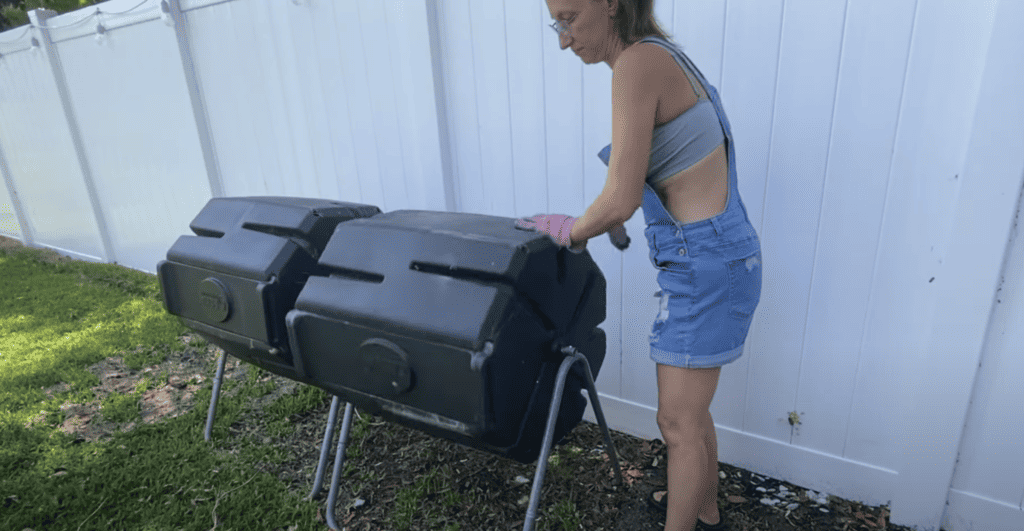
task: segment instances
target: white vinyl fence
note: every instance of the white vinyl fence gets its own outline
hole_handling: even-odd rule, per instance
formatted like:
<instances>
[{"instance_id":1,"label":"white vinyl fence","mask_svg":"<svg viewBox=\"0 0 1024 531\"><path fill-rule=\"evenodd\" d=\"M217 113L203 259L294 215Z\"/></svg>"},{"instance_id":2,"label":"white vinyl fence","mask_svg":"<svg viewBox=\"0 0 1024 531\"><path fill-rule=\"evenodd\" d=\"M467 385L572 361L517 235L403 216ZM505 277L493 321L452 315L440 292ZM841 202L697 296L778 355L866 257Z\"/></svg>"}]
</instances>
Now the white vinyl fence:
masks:
<instances>
[{"instance_id":1,"label":"white vinyl fence","mask_svg":"<svg viewBox=\"0 0 1024 531\"><path fill-rule=\"evenodd\" d=\"M740 192L764 245L764 291L744 357L725 368L712 410L718 428L721 460L816 490L892 508L892 521L922 530L1024 530L1024 244L1019 224L1024 162L1024 1L1014 0L656 0L657 17L721 92L736 138ZM35 11L32 24L0 35L0 234L87 260L117 262L149 273L210 197L283 194L377 204L383 210L414 208L515 216L552 212L580 215L601 190L607 171L595 154L611 139L610 68L585 64L559 47L543 0L116 0L61 16ZM643 244L641 215L626 224L635 244L623 254L598 238L589 247L608 279L607 357L597 382L613 427L644 437L657 437L654 367L645 341L657 307L655 276Z\"/></svg>"}]
</instances>

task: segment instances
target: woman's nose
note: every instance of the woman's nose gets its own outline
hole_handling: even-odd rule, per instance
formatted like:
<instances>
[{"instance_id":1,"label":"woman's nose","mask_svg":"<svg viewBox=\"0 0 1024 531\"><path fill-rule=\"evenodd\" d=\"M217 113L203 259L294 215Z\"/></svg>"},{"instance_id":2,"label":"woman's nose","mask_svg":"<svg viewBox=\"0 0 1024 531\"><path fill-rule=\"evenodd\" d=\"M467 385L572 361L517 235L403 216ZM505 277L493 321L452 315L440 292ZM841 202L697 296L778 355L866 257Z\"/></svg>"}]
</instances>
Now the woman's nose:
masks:
<instances>
[{"instance_id":1,"label":"woman's nose","mask_svg":"<svg viewBox=\"0 0 1024 531\"><path fill-rule=\"evenodd\" d=\"M572 38L569 34L565 34L559 36L560 47L562 50L566 49L570 45Z\"/></svg>"}]
</instances>

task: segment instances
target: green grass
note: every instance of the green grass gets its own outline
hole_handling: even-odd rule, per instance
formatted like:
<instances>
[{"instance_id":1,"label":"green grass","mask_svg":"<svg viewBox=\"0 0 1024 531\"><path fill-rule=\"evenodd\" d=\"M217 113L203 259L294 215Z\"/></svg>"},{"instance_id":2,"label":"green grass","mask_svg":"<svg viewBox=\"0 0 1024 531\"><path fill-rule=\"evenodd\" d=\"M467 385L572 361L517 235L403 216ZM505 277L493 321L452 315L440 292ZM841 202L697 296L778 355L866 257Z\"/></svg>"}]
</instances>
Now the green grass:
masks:
<instances>
[{"instance_id":1,"label":"green grass","mask_svg":"<svg viewBox=\"0 0 1024 531\"><path fill-rule=\"evenodd\" d=\"M127 395L113 393L104 399L101 409L103 416L112 422L125 423L136 420L141 419L141 411L138 393L131 393Z\"/></svg>"},{"instance_id":2,"label":"green grass","mask_svg":"<svg viewBox=\"0 0 1024 531\"><path fill-rule=\"evenodd\" d=\"M0 255L0 326L0 530L95 530L324 529L321 501L307 501L284 481L263 471L264 465L286 463L287 449L263 440L293 434L295 419L326 403L326 392L305 385L262 406L258 435L231 435L229 428L249 418L251 405L276 389L266 372L248 365L243 380L224 380L211 442L202 439L211 389L210 379L196 392L192 411L151 424L140 423L140 400L144 392L167 384L168 372L152 372L132 389L99 397L93 390L101 381L85 368L111 356L121 356L128 367L136 371L162 362L172 351L206 352L207 342L193 339L186 347L180 338L189 331L163 309L156 277L110 264L53 261L52 254L30 249ZM361 457L395 434L390 424L363 413L352 422L345 467L349 499L368 498L387 505L387 529L463 531L467 526L456 519L479 512L496 498L448 463L437 465L436 444L402 444L389 455L417 469L403 484L387 486L392 479ZM103 420L134 427L96 442L85 442L58 429L66 417L62 404L98 402ZM538 530L576 530L582 525L576 503L566 500L543 508ZM592 458L575 447L561 447L550 458L549 478L569 478ZM46 390L58 383L67 384L60 393Z\"/></svg>"},{"instance_id":3,"label":"green grass","mask_svg":"<svg viewBox=\"0 0 1024 531\"><path fill-rule=\"evenodd\" d=\"M85 368L118 352L135 369L158 363L171 351L185 348L179 339L187 330L163 309L155 277L114 265L50 260L39 250L26 249L0 256L0 356L0 529L94 530L125 529L153 530L174 529L311 529L323 527L316 522L317 502L307 502L290 492L278 478L253 470L253 463L281 461L280 451L267 445L234 440L231 452L223 448L228 426L239 419L247 402L274 389L258 370L250 370L244 382L225 382L212 443L203 441L205 407L197 407L184 415L152 424L144 424L97 442L83 442L56 429L63 418L60 405L66 402L85 402L96 399L92 389L100 381ZM166 382L166 373L145 379L130 392L110 395L103 400L101 414L109 420L122 423L138 419L140 394ZM324 395L316 390L303 390L271 404L269 409L279 422L318 404ZM63 381L68 389L49 398L44 389ZM210 381L196 396L197 405L209 402ZM27 423L44 412L44 422Z\"/></svg>"},{"instance_id":4,"label":"green grass","mask_svg":"<svg viewBox=\"0 0 1024 531\"><path fill-rule=\"evenodd\" d=\"M442 529L446 531L455 531L459 529L459 524L442 521L431 509L431 505L424 503L428 497L438 498L442 507L449 507L459 503L462 499L450 483L451 477L450 471L436 468L431 468L429 472L423 473L416 478L411 486L399 489L396 493L393 510L392 524L397 531L407 531L414 528L414 522L420 523L425 522L428 529Z\"/></svg>"}]
</instances>

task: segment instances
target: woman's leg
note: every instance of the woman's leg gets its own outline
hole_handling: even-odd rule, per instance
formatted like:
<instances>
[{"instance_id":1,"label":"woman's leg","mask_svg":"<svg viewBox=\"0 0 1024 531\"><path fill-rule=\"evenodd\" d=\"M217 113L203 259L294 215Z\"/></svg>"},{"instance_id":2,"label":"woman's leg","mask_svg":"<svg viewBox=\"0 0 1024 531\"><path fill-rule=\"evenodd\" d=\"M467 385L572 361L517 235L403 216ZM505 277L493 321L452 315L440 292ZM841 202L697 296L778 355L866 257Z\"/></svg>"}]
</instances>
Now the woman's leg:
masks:
<instances>
[{"instance_id":1,"label":"woman's leg","mask_svg":"<svg viewBox=\"0 0 1024 531\"><path fill-rule=\"evenodd\" d=\"M709 456L708 465L709 470L708 477L709 481L703 502L697 516L701 521L713 525L721 521L718 506L718 487L719 483L717 453L717 438L712 416L708 410L706 418L704 442Z\"/></svg>"},{"instance_id":2,"label":"woman's leg","mask_svg":"<svg viewBox=\"0 0 1024 531\"><path fill-rule=\"evenodd\" d=\"M706 507L712 482L717 483L717 462L713 460L708 438L709 408L716 390L721 369L686 369L658 364L657 371L659 403L657 421L667 448L668 455L667 472L668 492L665 531L693 531L699 512L710 517L714 514Z\"/></svg>"}]
</instances>

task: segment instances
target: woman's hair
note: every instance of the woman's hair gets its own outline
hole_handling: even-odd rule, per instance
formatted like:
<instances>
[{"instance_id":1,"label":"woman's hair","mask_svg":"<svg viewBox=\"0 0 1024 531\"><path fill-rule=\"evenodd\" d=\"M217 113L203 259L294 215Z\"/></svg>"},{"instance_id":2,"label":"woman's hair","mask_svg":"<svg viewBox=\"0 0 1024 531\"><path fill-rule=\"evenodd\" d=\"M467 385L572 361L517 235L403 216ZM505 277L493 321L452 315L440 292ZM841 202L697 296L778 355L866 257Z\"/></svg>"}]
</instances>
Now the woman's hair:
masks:
<instances>
[{"instance_id":1,"label":"woman's hair","mask_svg":"<svg viewBox=\"0 0 1024 531\"><path fill-rule=\"evenodd\" d=\"M613 17L613 21L621 40L628 45L632 44L647 36L656 36L667 39L669 38L666 32L660 27L655 18L653 10L654 0L618 0L619 8Z\"/></svg>"}]
</instances>

